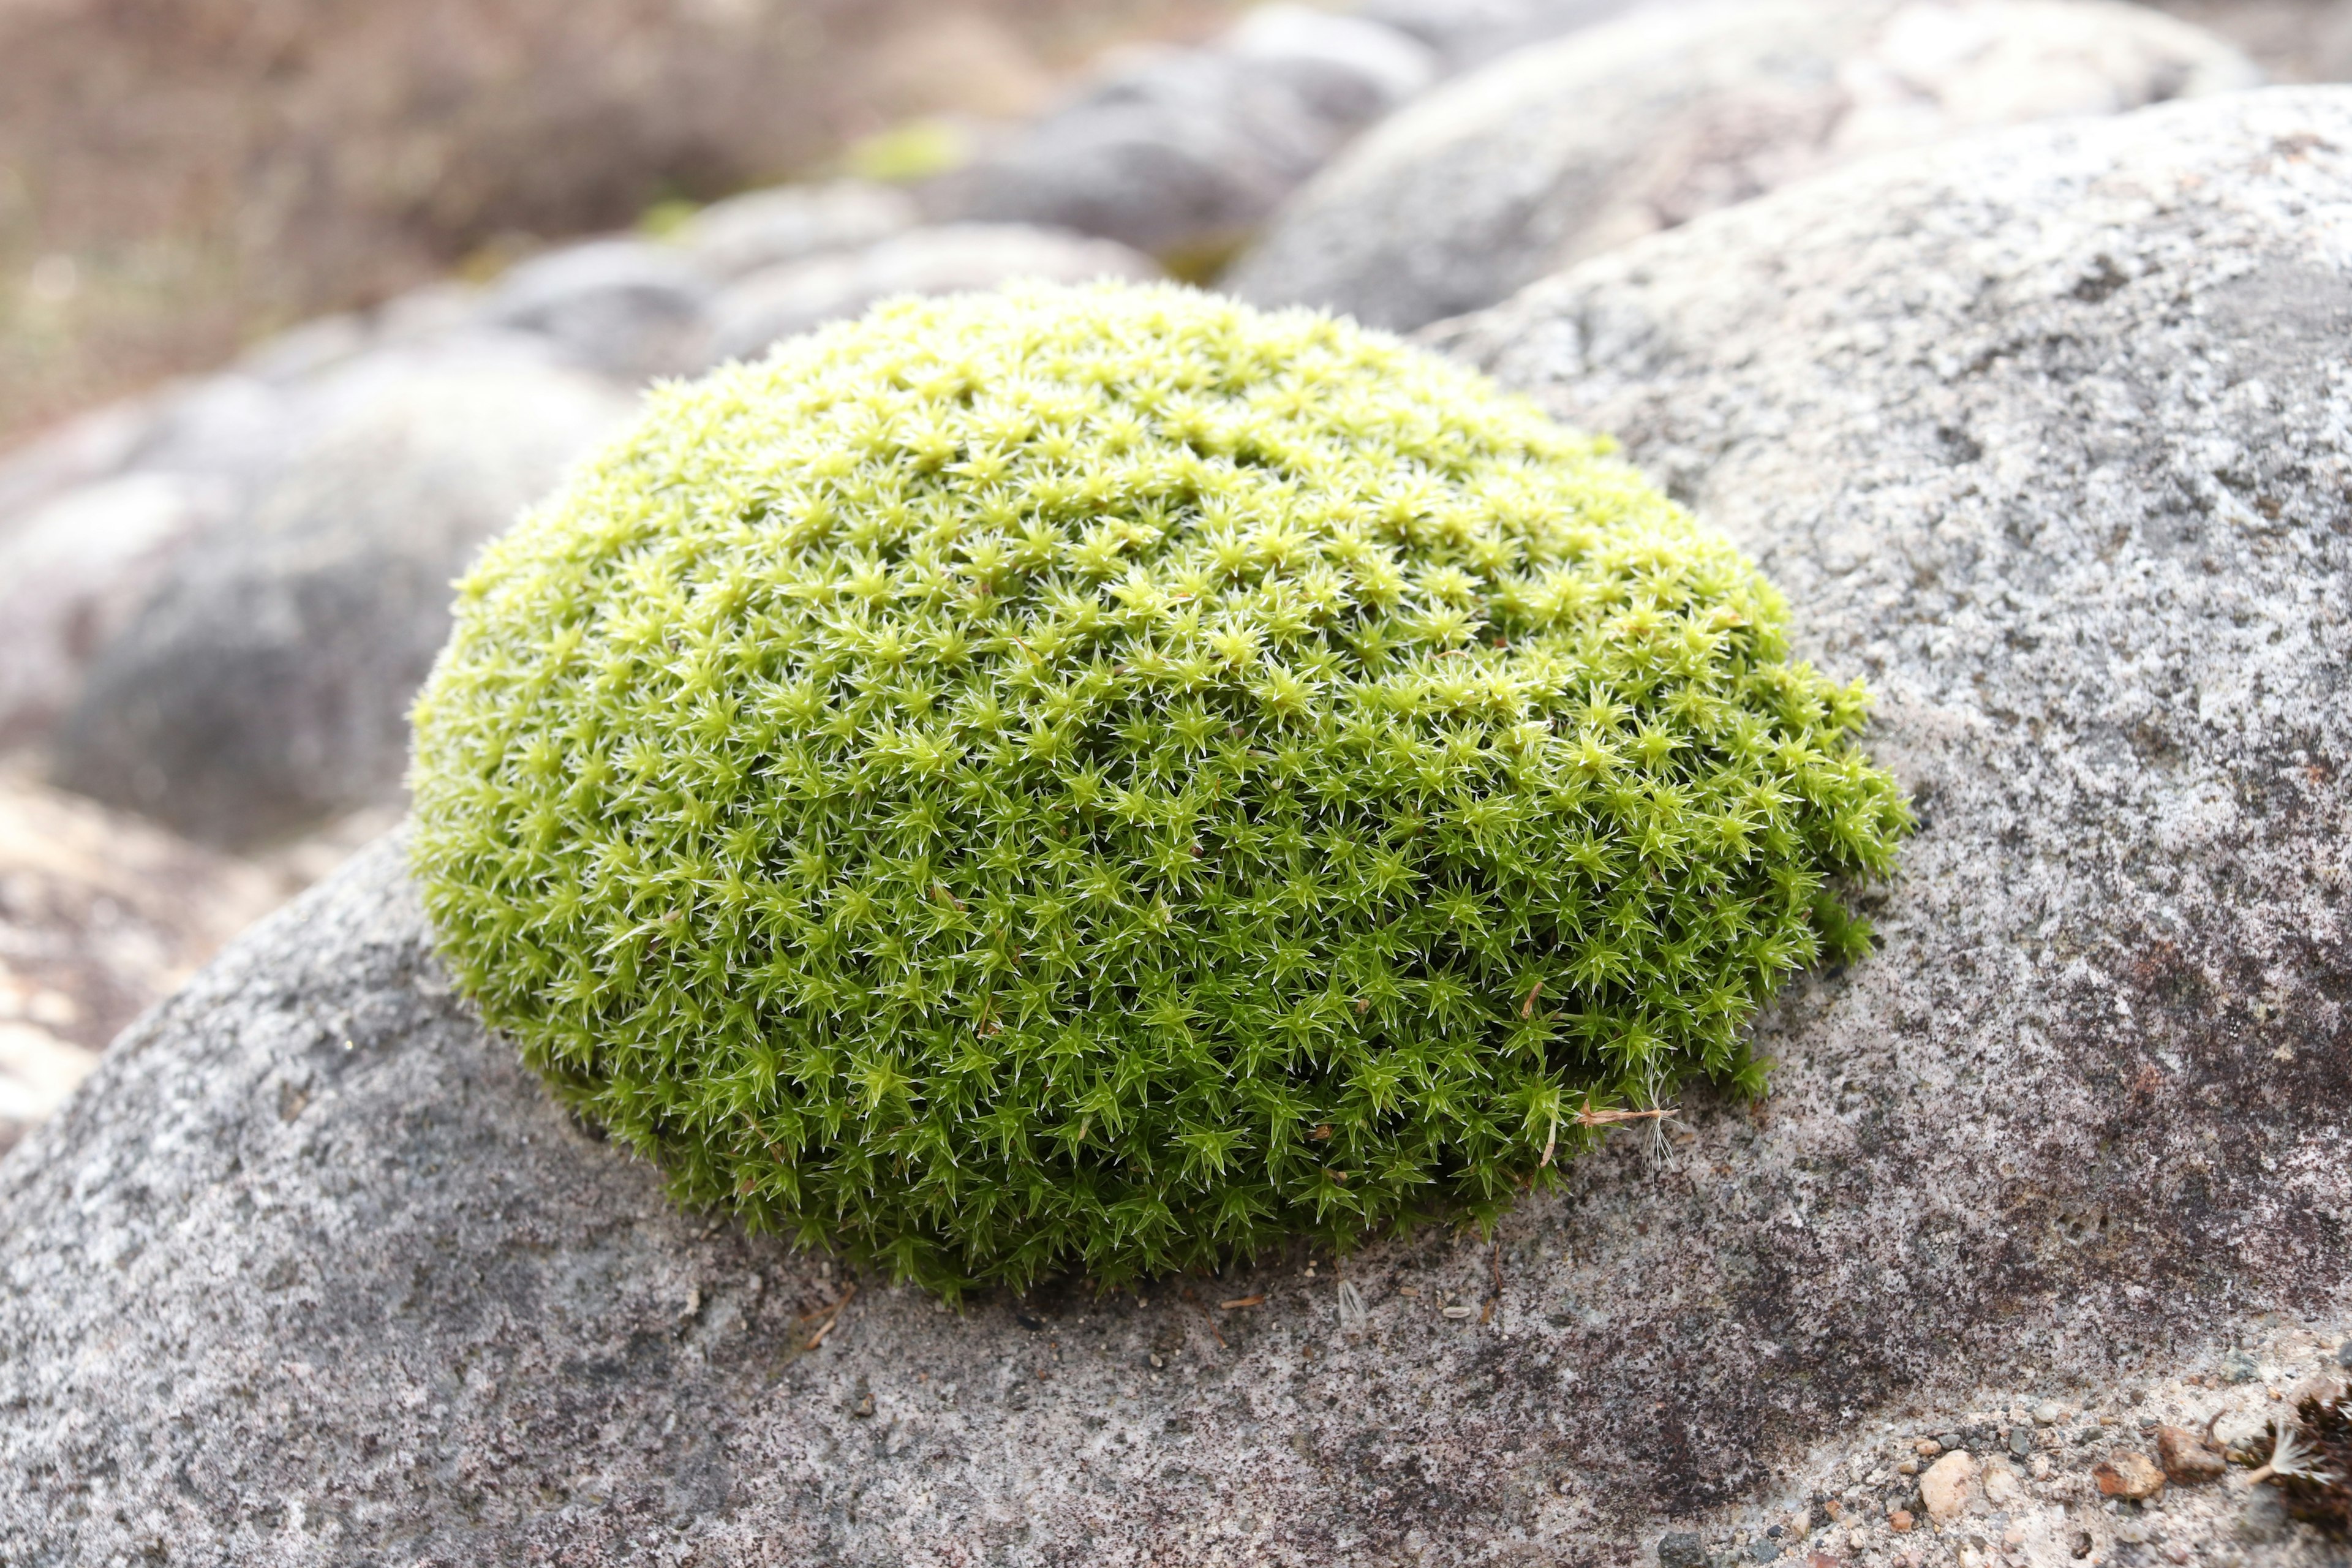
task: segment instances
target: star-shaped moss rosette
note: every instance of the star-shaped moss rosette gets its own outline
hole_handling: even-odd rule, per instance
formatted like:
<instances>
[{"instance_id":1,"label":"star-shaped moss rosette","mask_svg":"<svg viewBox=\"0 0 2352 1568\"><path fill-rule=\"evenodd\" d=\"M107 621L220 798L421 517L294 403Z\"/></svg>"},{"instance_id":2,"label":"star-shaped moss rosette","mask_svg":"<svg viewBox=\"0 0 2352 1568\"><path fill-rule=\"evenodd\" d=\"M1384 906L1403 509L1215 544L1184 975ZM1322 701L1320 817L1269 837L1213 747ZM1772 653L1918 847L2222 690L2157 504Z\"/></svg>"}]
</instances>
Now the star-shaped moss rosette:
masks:
<instances>
[{"instance_id":1,"label":"star-shaped moss rosette","mask_svg":"<svg viewBox=\"0 0 2352 1568\"><path fill-rule=\"evenodd\" d=\"M461 585L455 633L416 708L415 867L457 978L568 1102L662 1167L677 1198L852 1253L944 1293L1078 1269L1100 1284L1213 1265L1297 1235L1339 1249L1416 1218L1492 1217L1591 1138L1606 1112L1654 1105L1689 1074L1755 1085L1742 1027L1791 971L1868 945L1838 888L1888 869L1910 818L1897 788L1856 749L1867 698L1786 658L1783 604L1748 561L1588 439L1441 359L1316 313L1266 314L1181 289L1095 286L898 303L651 397L644 420L488 552Z\"/></svg>"}]
</instances>

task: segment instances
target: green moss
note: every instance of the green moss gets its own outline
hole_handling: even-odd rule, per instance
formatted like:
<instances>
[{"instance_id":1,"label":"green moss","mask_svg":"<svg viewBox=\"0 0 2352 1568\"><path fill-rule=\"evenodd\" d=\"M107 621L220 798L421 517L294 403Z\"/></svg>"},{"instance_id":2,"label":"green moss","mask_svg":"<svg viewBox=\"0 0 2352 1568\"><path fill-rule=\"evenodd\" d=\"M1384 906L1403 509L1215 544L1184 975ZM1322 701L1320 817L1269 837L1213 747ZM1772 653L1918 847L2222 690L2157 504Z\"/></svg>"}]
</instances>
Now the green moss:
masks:
<instances>
[{"instance_id":1,"label":"green moss","mask_svg":"<svg viewBox=\"0 0 2352 1568\"><path fill-rule=\"evenodd\" d=\"M1791 970L1867 944L1834 892L1840 878L1885 872L1909 818L1895 787L1855 749L1866 698L1785 658L1782 604L1748 563L1589 440L1435 357L1313 313L1263 314L1183 289L1102 287L897 303L695 384L658 389L642 423L488 552L462 584L456 632L416 709L415 856L427 905L459 981L568 1100L662 1165L678 1199L847 1249L944 1292L1082 1268L1100 1283L1210 1264L1299 1233L1339 1248L1416 1217L1494 1215L1595 1133L1580 1110L1654 1103L1690 1073L1752 1082L1742 1026Z\"/></svg>"}]
</instances>

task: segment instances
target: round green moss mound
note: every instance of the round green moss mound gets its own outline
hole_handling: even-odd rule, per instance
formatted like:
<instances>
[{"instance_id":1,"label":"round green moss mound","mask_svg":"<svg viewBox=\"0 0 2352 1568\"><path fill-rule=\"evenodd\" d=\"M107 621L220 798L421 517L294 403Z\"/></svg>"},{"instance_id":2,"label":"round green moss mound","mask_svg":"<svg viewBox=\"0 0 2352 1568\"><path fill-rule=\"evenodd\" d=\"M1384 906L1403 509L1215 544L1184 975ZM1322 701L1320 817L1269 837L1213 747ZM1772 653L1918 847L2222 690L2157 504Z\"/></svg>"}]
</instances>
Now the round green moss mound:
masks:
<instances>
[{"instance_id":1,"label":"round green moss mound","mask_svg":"<svg viewBox=\"0 0 2352 1568\"><path fill-rule=\"evenodd\" d=\"M1782 605L1748 563L1612 458L1475 375L1384 337L1304 311L1268 316L1192 291L1104 286L897 303L695 384L658 390L641 425L489 551L462 584L455 634L416 709L415 858L426 903L460 982L571 1104L661 1164L679 1199L830 1243L945 1292L1080 1268L1100 1283L1212 1264L1297 1234L1339 1247L1423 1215L1490 1216L1593 1136L1591 1111L1654 1103L1688 1073L1753 1081L1742 1026L1788 973L1864 940L1832 892L1838 878L1886 871L1908 816L1896 789L1854 747L1866 699L1785 658Z\"/></svg>"}]
</instances>

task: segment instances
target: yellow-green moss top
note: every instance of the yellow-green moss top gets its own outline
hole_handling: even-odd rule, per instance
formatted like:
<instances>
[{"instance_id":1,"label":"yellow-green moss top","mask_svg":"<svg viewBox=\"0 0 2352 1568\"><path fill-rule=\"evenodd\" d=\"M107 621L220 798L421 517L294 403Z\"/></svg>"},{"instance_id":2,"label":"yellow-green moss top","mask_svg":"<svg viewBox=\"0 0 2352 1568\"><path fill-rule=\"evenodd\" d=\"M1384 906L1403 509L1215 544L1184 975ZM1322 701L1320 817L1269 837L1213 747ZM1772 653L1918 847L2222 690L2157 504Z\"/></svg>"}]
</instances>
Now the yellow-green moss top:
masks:
<instances>
[{"instance_id":1,"label":"yellow-green moss top","mask_svg":"<svg viewBox=\"0 0 2352 1568\"><path fill-rule=\"evenodd\" d=\"M462 584L455 634L416 709L415 866L455 974L567 1100L663 1166L678 1198L830 1243L943 1291L1080 1269L1100 1283L1213 1263L1301 1233L1339 1247L1417 1216L1490 1216L1593 1136L1580 1110L1651 1104L1687 1074L1753 1080L1742 1026L1789 972L1864 943L1833 892L1841 878L1887 871L1908 816L1896 789L1854 746L1866 699L1785 658L1782 604L1746 560L1606 453L1472 374L1384 337L1307 311L1268 315L1182 289L1097 286L898 303L652 397L643 422L485 554Z\"/></svg>"}]
</instances>

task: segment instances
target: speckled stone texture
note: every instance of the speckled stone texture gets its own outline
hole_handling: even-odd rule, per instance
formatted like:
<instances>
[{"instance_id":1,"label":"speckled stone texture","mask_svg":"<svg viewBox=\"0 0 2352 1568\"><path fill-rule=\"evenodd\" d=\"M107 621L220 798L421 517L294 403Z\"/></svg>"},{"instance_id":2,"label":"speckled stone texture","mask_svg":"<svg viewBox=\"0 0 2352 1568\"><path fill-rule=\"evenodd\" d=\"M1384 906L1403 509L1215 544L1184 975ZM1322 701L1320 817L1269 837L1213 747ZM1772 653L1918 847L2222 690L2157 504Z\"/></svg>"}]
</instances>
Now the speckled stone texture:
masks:
<instances>
[{"instance_id":1,"label":"speckled stone texture","mask_svg":"<svg viewBox=\"0 0 2352 1568\"><path fill-rule=\"evenodd\" d=\"M1434 91L1376 127L1284 206L1223 285L1257 304L1316 304L1398 331L1492 304L1560 268L1841 164L1999 127L2059 116L2113 113L2163 100L2256 85L2261 74L2237 49L2194 27L2118 0L1715 0L1715 4L1645 5L1624 17L1512 54Z\"/></svg>"},{"instance_id":2,"label":"speckled stone texture","mask_svg":"<svg viewBox=\"0 0 2352 1568\"><path fill-rule=\"evenodd\" d=\"M0 1561L206 1563L1383 1564L1646 1563L1667 1524L1719 1540L1740 1511L1804 1494L1856 1430L1999 1396L2097 1398L2121 1378L2212 1363L2255 1314L2344 1326L2352 1267L2352 1031L2345 1016L2352 412L2352 92L2314 89L2221 100L2003 138L1785 192L1594 263L1447 338L1572 417L1623 430L1634 454L1760 555L1791 596L1805 652L1884 692L1876 748L1916 789L1925 826L1878 908L1881 952L1799 986L1762 1026L1774 1092L1748 1109L1694 1100L1660 1150L1627 1136L1505 1221L1496 1243L1435 1231L1307 1272L1303 1255L1103 1302L1073 1289L953 1314L665 1208L651 1174L575 1129L446 990L390 843L255 932L118 1044L80 1096L0 1169ZM1953 1562L1958 1538L1891 1532L1855 1511L1811 1546L1844 1563ZM2226 1549L2255 1562L2303 1548L2248 1538ZM2086 1561L2134 1562L2117 1526Z\"/></svg>"}]
</instances>

